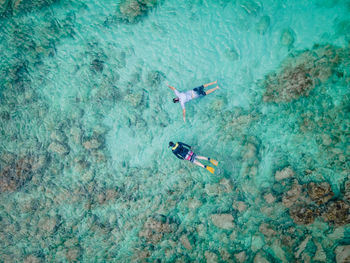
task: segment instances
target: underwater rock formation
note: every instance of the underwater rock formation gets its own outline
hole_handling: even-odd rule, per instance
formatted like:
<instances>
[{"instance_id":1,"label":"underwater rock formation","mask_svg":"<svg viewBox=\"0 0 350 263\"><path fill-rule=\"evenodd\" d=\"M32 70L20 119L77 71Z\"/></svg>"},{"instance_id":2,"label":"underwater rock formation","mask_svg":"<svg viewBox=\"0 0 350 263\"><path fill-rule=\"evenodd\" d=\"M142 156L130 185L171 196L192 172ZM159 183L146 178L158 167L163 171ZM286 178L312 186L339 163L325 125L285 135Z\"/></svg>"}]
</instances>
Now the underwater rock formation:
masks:
<instances>
[{"instance_id":1,"label":"underwater rock formation","mask_svg":"<svg viewBox=\"0 0 350 263\"><path fill-rule=\"evenodd\" d=\"M297 183L299 182L295 181L294 182L292 188L283 195L282 202L284 206L288 208L292 206L298 200L299 200L302 190L302 186Z\"/></svg>"},{"instance_id":2,"label":"underwater rock formation","mask_svg":"<svg viewBox=\"0 0 350 263\"><path fill-rule=\"evenodd\" d=\"M350 224L350 205L344 201L342 200L336 200L338 201L331 202L327 205L326 210L326 211L322 213L322 217L327 221L333 223L337 225L343 225Z\"/></svg>"},{"instance_id":3,"label":"underwater rock formation","mask_svg":"<svg viewBox=\"0 0 350 263\"><path fill-rule=\"evenodd\" d=\"M265 34L267 30L270 25L270 17L266 15L262 17L261 18L258 23L257 22L256 29L257 33L261 34L259 35L263 35Z\"/></svg>"},{"instance_id":4,"label":"underwater rock formation","mask_svg":"<svg viewBox=\"0 0 350 263\"><path fill-rule=\"evenodd\" d=\"M119 10L122 19L126 21L126 22L133 23L137 21L137 19L144 15L146 15L148 11L156 6L158 2L158 0L124 0L120 3Z\"/></svg>"},{"instance_id":5,"label":"underwater rock formation","mask_svg":"<svg viewBox=\"0 0 350 263\"><path fill-rule=\"evenodd\" d=\"M350 262L350 245L346 245L342 246L338 246L335 250L336 260L337 263L346 263Z\"/></svg>"},{"instance_id":6,"label":"underwater rock formation","mask_svg":"<svg viewBox=\"0 0 350 263\"><path fill-rule=\"evenodd\" d=\"M281 36L281 40L280 40L282 45L288 47L288 48L292 47L293 44L295 40L295 34L293 30L289 28L290 29L287 29L283 30Z\"/></svg>"},{"instance_id":7,"label":"underwater rock formation","mask_svg":"<svg viewBox=\"0 0 350 263\"><path fill-rule=\"evenodd\" d=\"M318 214L317 210L313 207L309 206L305 203L304 204L300 204L292 206L289 211L290 215L293 219L296 224L302 224L307 225L313 223L315 219Z\"/></svg>"},{"instance_id":8,"label":"underwater rock formation","mask_svg":"<svg viewBox=\"0 0 350 263\"><path fill-rule=\"evenodd\" d=\"M164 73L156 70L157 71L150 71L147 75L146 83L148 86L155 87L160 85L162 81L164 81L166 77Z\"/></svg>"},{"instance_id":9,"label":"underwater rock formation","mask_svg":"<svg viewBox=\"0 0 350 263\"><path fill-rule=\"evenodd\" d=\"M225 51L225 55L229 60L234 61L238 59L239 59L239 54L235 48L233 47L231 48L227 48Z\"/></svg>"},{"instance_id":10,"label":"underwater rock formation","mask_svg":"<svg viewBox=\"0 0 350 263\"><path fill-rule=\"evenodd\" d=\"M104 66L104 61L103 61L99 59L94 59L91 63L90 67L93 72L99 73L103 72Z\"/></svg>"},{"instance_id":11,"label":"underwater rock formation","mask_svg":"<svg viewBox=\"0 0 350 263\"><path fill-rule=\"evenodd\" d=\"M186 249L191 250L192 250L192 247L190 242L187 236L188 235L183 235L180 237L180 241L181 243Z\"/></svg>"},{"instance_id":12,"label":"underwater rock formation","mask_svg":"<svg viewBox=\"0 0 350 263\"><path fill-rule=\"evenodd\" d=\"M307 188L308 190L308 194L312 200L316 202L318 205L326 203L333 197L334 193L333 193L329 184L325 182L320 183L322 184L317 184L313 182L312 182L308 184Z\"/></svg>"},{"instance_id":13,"label":"underwater rock formation","mask_svg":"<svg viewBox=\"0 0 350 263\"><path fill-rule=\"evenodd\" d=\"M295 173L290 167L286 167L281 170L282 171L277 171L275 174L275 179L278 181L292 177L294 177Z\"/></svg>"},{"instance_id":14,"label":"underwater rock formation","mask_svg":"<svg viewBox=\"0 0 350 263\"><path fill-rule=\"evenodd\" d=\"M345 182L344 191L344 199L350 203L350 180L349 180Z\"/></svg>"},{"instance_id":15,"label":"underwater rock formation","mask_svg":"<svg viewBox=\"0 0 350 263\"><path fill-rule=\"evenodd\" d=\"M259 226L259 230L261 234L262 233L265 236L269 238L270 238L276 235L277 234L276 231L271 228L272 227L265 223L263 223Z\"/></svg>"},{"instance_id":16,"label":"underwater rock formation","mask_svg":"<svg viewBox=\"0 0 350 263\"><path fill-rule=\"evenodd\" d=\"M95 149L97 149L103 144L96 139L90 139L92 140L85 141L83 144L84 148L88 150Z\"/></svg>"},{"instance_id":17,"label":"underwater rock formation","mask_svg":"<svg viewBox=\"0 0 350 263\"><path fill-rule=\"evenodd\" d=\"M205 258L207 263L217 263L218 261L218 256L214 253L209 251L205 251Z\"/></svg>"},{"instance_id":18,"label":"underwater rock formation","mask_svg":"<svg viewBox=\"0 0 350 263\"><path fill-rule=\"evenodd\" d=\"M11 15L16 14L22 12L29 12L43 8L43 7L51 5L59 1L57 0L6 0L1 0L0 3L0 16L5 15Z\"/></svg>"},{"instance_id":19,"label":"underwater rock formation","mask_svg":"<svg viewBox=\"0 0 350 263\"><path fill-rule=\"evenodd\" d=\"M350 205L343 200L338 199L332 200L334 194L330 185L326 182L317 183L312 181L308 184L301 185L295 180L290 190L284 193L282 200L282 204L287 208L289 208L289 214L296 224L302 224L307 225L313 223L316 217L322 217L327 222L337 225L345 225L350 223Z\"/></svg>"},{"instance_id":20,"label":"underwater rock formation","mask_svg":"<svg viewBox=\"0 0 350 263\"><path fill-rule=\"evenodd\" d=\"M46 162L46 158L43 156L39 156L37 157L26 157L18 159L13 161L8 165L3 168L0 173L0 192L12 192L18 190L32 179L33 173L38 171L44 166Z\"/></svg>"},{"instance_id":21,"label":"underwater rock formation","mask_svg":"<svg viewBox=\"0 0 350 263\"><path fill-rule=\"evenodd\" d=\"M149 217L145 223L144 222L143 228L138 234L140 238L145 238L148 243L155 244L161 241L162 240L164 235L172 232L176 229L176 225L175 224L171 224L168 222L162 222L165 220L158 220L152 217Z\"/></svg>"},{"instance_id":22,"label":"underwater rock formation","mask_svg":"<svg viewBox=\"0 0 350 263\"><path fill-rule=\"evenodd\" d=\"M263 85L266 89L263 99L266 102L288 102L297 99L302 96L308 96L317 84L326 82L341 64L346 56L347 50L330 45L320 46L315 45L312 50L307 50L288 56L282 63L281 70L268 74L263 81Z\"/></svg>"},{"instance_id":23,"label":"underwater rock formation","mask_svg":"<svg viewBox=\"0 0 350 263\"><path fill-rule=\"evenodd\" d=\"M49 146L48 149L51 152L57 153L61 155L65 155L69 153L69 151L70 151L68 146L64 144L57 141L52 142Z\"/></svg>"},{"instance_id":24,"label":"underwater rock formation","mask_svg":"<svg viewBox=\"0 0 350 263\"><path fill-rule=\"evenodd\" d=\"M234 228L233 217L231 214L213 214L212 216L211 214L211 219L214 225L220 228L228 230Z\"/></svg>"}]
</instances>

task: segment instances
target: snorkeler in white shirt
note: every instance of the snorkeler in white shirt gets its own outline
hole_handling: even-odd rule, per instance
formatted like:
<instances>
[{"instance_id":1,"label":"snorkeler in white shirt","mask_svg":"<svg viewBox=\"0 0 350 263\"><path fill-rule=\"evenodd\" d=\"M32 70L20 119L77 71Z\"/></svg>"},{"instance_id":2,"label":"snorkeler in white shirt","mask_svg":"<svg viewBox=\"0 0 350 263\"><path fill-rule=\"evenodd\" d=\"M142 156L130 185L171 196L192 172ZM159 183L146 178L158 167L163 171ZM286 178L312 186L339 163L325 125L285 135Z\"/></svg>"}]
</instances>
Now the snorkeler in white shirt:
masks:
<instances>
[{"instance_id":1,"label":"snorkeler in white shirt","mask_svg":"<svg viewBox=\"0 0 350 263\"><path fill-rule=\"evenodd\" d=\"M174 104L175 103L179 102L182 108L183 114L183 119L185 123L186 121L186 116L185 103L186 103L193 99L197 98L202 97L211 93L220 88L217 86L214 88L210 89L206 91L204 89L211 85L217 84L217 80L213 82L202 85L199 87L192 89L194 90L189 90L185 92L181 92L177 91L173 86L167 85L170 89L172 89L177 97L173 99Z\"/></svg>"}]
</instances>

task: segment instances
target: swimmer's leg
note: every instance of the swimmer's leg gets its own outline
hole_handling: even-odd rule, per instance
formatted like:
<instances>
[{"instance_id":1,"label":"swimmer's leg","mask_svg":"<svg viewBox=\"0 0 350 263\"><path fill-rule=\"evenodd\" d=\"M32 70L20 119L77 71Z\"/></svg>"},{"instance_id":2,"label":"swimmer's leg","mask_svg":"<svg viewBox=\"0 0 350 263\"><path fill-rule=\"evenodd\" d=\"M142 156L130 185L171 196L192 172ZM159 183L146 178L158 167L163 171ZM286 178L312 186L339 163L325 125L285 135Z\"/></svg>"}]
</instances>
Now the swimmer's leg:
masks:
<instances>
[{"instance_id":1,"label":"swimmer's leg","mask_svg":"<svg viewBox=\"0 0 350 263\"><path fill-rule=\"evenodd\" d=\"M196 155L196 159L205 160L209 160L209 158L208 157L200 156Z\"/></svg>"},{"instance_id":2,"label":"swimmer's leg","mask_svg":"<svg viewBox=\"0 0 350 263\"><path fill-rule=\"evenodd\" d=\"M206 165L204 165L198 161L196 160L194 160L193 163L201 167L206 169L213 174L214 174L215 170L214 168Z\"/></svg>"},{"instance_id":3,"label":"swimmer's leg","mask_svg":"<svg viewBox=\"0 0 350 263\"><path fill-rule=\"evenodd\" d=\"M206 94L207 95L213 92L218 89L219 89L219 86L216 86L216 87L209 90L205 92Z\"/></svg>"},{"instance_id":4,"label":"swimmer's leg","mask_svg":"<svg viewBox=\"0 0 350 263\"><path fill-rule=\"evenodd\" d=\"M208 157L200 156L197 155L196 157L197 159L206 160L210 161L210 162L216 166L218 165L218 161Z\"/></svg>"},{"instance_id":5,"label":"swimmer's leg","mask_svg":"<svg viewBox=\"0 0 350 263\"><path fill-rule=\"evenodd\" d=\"M205 168L205 166L203 164L196 160L194 160L193 163L203 168ZM198 159L198 156L197 157Z\"/></svg>"},{"instance_id":6,"label":"swimmer's leg","mask_svg":"<svg viewBox=\"0 0 350 263\"><path fill-rule=\"evenodd\" d=\"M217 79L216 81L205 84L203 84L204 89L205 88L211 85L217 84Z\"/></svg>"}]
</instances>

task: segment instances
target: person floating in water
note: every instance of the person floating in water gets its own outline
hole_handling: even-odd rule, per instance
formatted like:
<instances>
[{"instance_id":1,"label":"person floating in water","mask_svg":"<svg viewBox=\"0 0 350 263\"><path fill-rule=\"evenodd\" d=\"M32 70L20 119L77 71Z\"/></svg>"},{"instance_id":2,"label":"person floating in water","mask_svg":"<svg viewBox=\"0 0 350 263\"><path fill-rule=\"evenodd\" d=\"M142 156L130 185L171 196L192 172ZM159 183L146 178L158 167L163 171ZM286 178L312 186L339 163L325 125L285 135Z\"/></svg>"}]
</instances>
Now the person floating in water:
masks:
<instances>
[{"instance_id":1,"label":"person floating in water","mask_svg":"<svg viewBox=\"0 0 350 263\"><path fill-rule=\"evenodd\" d=\"M210 158L197 155L191 150L191 146L181 142L177 142L175 145L172 141L170 142L169 143L169 147L172 147L172 151L175 155L178 158L182 160L187 160L199 166L208 170L209 172L214 173L215 169L212 167L205 165L204 165L197 160L198 159L203 160L207 160L209 161L216 166L218 165L218 161L214 160Z\"/></svg>"},{"instance_id":2,"label":"person floating in water","mask_svg":"<svg viewBox=\"0 0 350 263\"><path fill-rule=\"evenodd\" d=\"M185 123L186 121L186 116L185 103L186 103L193 99L197 98L202 97L211 93L220 88L217 86L214 88L204 91L204 89L211 85L217 84L217 80L213 82L202 85L199 87L192 89L194 90L189 90L185 92L181 92L177 91L173 86L167 85L168 87L174 91L177 97L173 99L174 104L175 103L180 103L182 108L183 114L183 119Z\"/></svg>"}]
</instances>

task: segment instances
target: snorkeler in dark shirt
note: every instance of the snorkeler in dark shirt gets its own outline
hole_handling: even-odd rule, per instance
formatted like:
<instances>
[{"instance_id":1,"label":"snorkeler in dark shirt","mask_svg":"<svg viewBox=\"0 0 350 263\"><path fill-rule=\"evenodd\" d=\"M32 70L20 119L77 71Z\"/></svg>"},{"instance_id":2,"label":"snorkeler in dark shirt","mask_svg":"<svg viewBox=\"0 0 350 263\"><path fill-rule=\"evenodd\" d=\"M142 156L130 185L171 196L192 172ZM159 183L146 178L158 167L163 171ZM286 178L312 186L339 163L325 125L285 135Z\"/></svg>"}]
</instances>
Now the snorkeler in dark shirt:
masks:
<instances>
[{"instance_id":1,"label":"snorkeler in dark shirt","mask_svg":"<svg viewBox=\"0 0 350 263\"><path fill-rule=\"evenodd\" d=\"M212 164L217 165L218 161L211 159L210 158L197 155L191 150L191 146L187 144L181 142L177 142L175 145L173 142L169 142L169 147L172 147L172 151L176 157L182 160L187 160L201 167L206 169L212 173L216 170L212 167L205 165L204 165L197 160L197 159L210 161Z\"/></svg>"}]
</instances>

